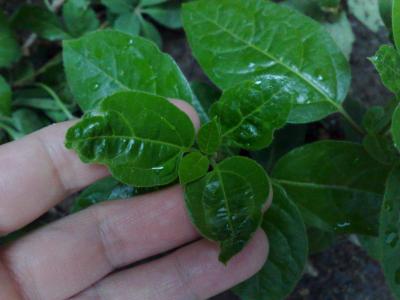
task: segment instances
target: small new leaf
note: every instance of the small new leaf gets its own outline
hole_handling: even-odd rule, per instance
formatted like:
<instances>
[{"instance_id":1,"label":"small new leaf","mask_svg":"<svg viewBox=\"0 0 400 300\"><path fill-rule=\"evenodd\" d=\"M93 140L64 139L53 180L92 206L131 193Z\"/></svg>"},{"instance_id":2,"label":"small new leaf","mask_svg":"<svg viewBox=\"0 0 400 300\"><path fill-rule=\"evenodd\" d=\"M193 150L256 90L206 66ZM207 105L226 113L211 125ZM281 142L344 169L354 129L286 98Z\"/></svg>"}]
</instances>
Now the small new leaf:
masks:
<instances>
[{"instance_id":1,"label":"small new leaf","mask_svg":"<svg viewBox=\"0 0 400 300\"><path fill-rule=\"evenodd\" d=\"M197 180L207 174L209 166L209 161L207 157L203 155L199 152L192 152L184 157L181 162L179 166L179 174L180 184L184 185Z\"/></svg>"},{"instance_id":2,"label":"small new leaf","mask_svg":"<svg viewBox=\"0 0 400 300\"><path fill-rule=\"evenodd\" d=\"M254 161L243 157L235 156L225 160L220 163L208 174L200 179L185 186L185 199L189 214L194 224L203 236L209 239L220 243L221 250L219 258L221 262L227 263L229 259L242 250L259 226L262 220L262 209L268 197L270 190L270 185L269 180L263 168Z\"/></svg>"},{"instance_id":3,"label":"small new leaf","mask_svg":"<svg viewBox=\"0 0 400 300\"><path fill-rule=\"evenodd\" d=\"M83 162L104 164L108 166L113 176L121 182L138 187L147 187L165 185L174 181L178 175L178 167L183 155L194 143L194 127L188 116L164 98L139 92L121 92L107 98L100 104L99 111L94 114L89 114L78 123L68 130L66 138L66 146L77 151Z\"/></svg>"},{"instance_id":4,"label":"small new leaf","mask_svg":"<svg viewBox=\"0 0 400 300\"><path fill-rule=\"evenodd\" d=\"M72 36L78 37L88 32L96 30L100 26L99 21L94 11L90 7L90 0L68 0L63 7L63 16L66 27Z\"/></svg>"},{"instance_id":5,"label":"small new leaf","mask_svg":"<svg viewBox=\"0 0 400 300\"><path fill-rule=\"evenodd\" d=\"M206 124L201 127L198 133L197 138L197 142L200 150L204 153L208 155L212 155L213 153L217 152L221 144L222 139L221 138L221 130L220 125L215 117L213 120Z\"/></svg>"},{"instance_id":6,"label":"small new leaf","mask_svg":"<svg viewBox=\"0 0 400 300\"><path fill-rule=\"evenodd\" d=\"M292 105L295 100L297 95L288 87L289 83L284 77L277 80L267 77L259 78L255 81L247 81L224 92L220 100L211 107L210 113L212 117L217 117L221 125L222 135L230 145L245 149L252 150L259 150L266 147L272 142L274 131L282 127L286 124Z\"/></svg>"}]
</instances>

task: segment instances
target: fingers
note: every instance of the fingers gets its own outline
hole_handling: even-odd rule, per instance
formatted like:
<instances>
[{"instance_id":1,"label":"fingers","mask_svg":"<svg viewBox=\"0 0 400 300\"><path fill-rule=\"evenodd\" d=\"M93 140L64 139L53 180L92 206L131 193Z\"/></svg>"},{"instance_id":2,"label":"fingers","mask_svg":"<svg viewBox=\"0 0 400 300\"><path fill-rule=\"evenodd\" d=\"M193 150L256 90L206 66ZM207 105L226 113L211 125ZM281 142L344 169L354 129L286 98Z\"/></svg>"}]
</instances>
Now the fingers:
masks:
<instances>
[{"instance_id":1,"label":"fingers","mask_svg":"<svg viewBox=\"0 0 400 300\"><path fill-rule=\"evenodd\" d=\"M20 140L0 146L0 204L0 236L18 229L29 223L44 213L50 208L69 195L99 179L107 175L106 167L81 163L77 155L72 151L68 151L64 146L64 139L66 131L74 123L66 122L60 124L52 125ZM199 119L193 108L185 102L177 100L171 100L177 107L187 113L197 127L199 126Z\"/></svg>"},{"instance_id":2,"label":"fingers","mask_svg":"<svg viewBox=\"0 0 400 300\"><path fill-rule=\"evenodd\" d=\"M40 216L50 208L70 194L82 188L107 174L106 168L93 165L86 165L80 162L79 158L71 151L67 151L64 146L64 137L67 130L73 123L67 122L50 126L17 141L0 146L0 202L0 235L16 230Z\"/></svg>"},{"instance_id":3,"label":"fingers","mask_svg":"<svg viewBox=\"0 0 400 300\"><path fill-rule=\"evenodd\" d=\"M192 226L186 212L183 199L183 193L180 187L176 186L159 192L136 197L132 200L107 202L107 204L93 207L48 226L16 242L3 251L2 258L14 275L20 287L32 299L65 299L88 287L117 268L180 246L198 237L197 233Z\"/></svg>"},{"instance_id":4,"label":"fingers","mask_svg":"<svg viewBox=\"0 0 400 300\"><path fill-rule=\"evenodd\" d=\"M199 241L182 248L171 254L158 260L124 271L111 275L81 294L72 299L76 300L107 299L120 300L153 299L174 300L207 299L233 286L255 274L264 265L268 251L268 246L265 234L260 229L255 235L251 242L241 253L236 256L225 266L218 261L218 250L215 245L205 240Z\"/></svg>"}]
</instances>

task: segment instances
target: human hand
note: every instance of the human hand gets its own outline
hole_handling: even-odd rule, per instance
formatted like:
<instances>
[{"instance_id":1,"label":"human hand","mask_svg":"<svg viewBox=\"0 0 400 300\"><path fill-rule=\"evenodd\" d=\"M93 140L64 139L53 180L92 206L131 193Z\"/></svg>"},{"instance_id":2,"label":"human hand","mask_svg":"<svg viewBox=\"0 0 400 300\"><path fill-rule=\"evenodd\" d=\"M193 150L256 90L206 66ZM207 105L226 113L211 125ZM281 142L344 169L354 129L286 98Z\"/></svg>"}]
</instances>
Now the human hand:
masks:
<instances>
[{"instance_id":1,"label":"human hand","mask_svg":"<svg viewBox=\"0 0 400 300\"><path fill-rule=\"evenodd\" d=\"M155 299L206 299L225 290L246 279L259 270L266 260L268 249L266 236L260 229L246 248L225 266L218 261L218 249L215 244L200 238L191 224L184 207L183 193L179 185L160 191L126 200L114 201L95 206L44 227L0 249L0 300L27 299L43 300L52 299L104 299L108 300ZM73 124L68 122L50 126L18 141L0 146L0 235L4 235L20 228L29 223L65 198L108 174L106 169L101 166L82 164L76 154L64 148L65 131ZM191 107L180 101L173 101L177 106L188 114L197 126L199 122L196 114ZM156 259L128 268L132 264L177 248L173 252Z\"/></svg>"}]
</instances>

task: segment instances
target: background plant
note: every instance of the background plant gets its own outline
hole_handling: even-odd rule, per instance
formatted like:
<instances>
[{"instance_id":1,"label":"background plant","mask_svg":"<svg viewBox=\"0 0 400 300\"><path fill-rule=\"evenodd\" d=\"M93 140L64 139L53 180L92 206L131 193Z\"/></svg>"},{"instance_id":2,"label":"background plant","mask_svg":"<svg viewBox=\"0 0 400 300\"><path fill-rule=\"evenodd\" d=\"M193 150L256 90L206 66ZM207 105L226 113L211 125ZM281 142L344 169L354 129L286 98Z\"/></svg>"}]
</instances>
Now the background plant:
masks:
<instances>
[{"instance_id":1,"label":"background plant","mask_svg":"<svg viewBox=\"0 0 400 300\"><path fill-rule=\"evenodd\" d=\"M136 35L140 34L160 44L160 38L151 20L173 28L180 27L179 3L172 1L103 1L97 3L81 0L69 0L64 3L56 1L45 6L23 6L10 18L0 14L0 63L3 75L0 79L0 106L3 141L19 138L48 124L84 115L83 119L67 133L66 145L78 152L83 161L107 164L113 176L90 187L77 198L73 210L77 211L97 202L130 197L178 181L184 185L188 210L195 225L205 237L219 242L221 246L220 260L225 263L241 249L260 224L268 234L271 246L270 258L259 274L233 290L244 299L285 299L304 271L308 253L329 245L331 238L315 242L315 238L352 234L381 261L388 281L395 295L399 298L400 274L399 251L398 152L400 141L400 111L397 107L400 90L400 32L399 1L364 2L358 1L285 1L279 5L264 0L194 1L183 8L183 24L194 56L215 86L189 84L173 60L159 51L154 44ZM371 60L379 72L385 85L395 96L385 107L370 107L359 122L344 104L349 89L351 76L347 59L351 51L352 35L346 16L350 12L374 31L382 24L378 8L392 33L393 45L384 45ZM334 113L339 114L347 132L347 141L322 141L304 145L304 124L322 120ZM168 102L167 98L180 98L190 103L198 110L203 125L197 134L187 117ZM50 59L46 52L31 53L37 38L50 41L46 46ZM263 216L262 209L273 189L272 208ZM21 48L13 30L28 36ZM286 6L292 6L320 22L315 22ZM102 30L109 26L119 31Z\"/></svg>"}]
</instances>

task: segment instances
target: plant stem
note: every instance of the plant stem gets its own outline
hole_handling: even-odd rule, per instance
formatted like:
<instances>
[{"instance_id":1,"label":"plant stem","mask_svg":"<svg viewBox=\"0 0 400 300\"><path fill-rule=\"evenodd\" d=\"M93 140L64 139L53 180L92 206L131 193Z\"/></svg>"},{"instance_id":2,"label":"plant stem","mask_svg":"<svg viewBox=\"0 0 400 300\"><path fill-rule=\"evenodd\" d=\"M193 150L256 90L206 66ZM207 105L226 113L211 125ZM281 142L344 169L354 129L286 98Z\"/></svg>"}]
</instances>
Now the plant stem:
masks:
<instances>
[{"instance_id":1,"label":"plant stem","mask_svg":"<svg viewBox=\"0 0 400 300\"><path fill-rule=\"evenodd\" d=\"M71 120L75 118L71 113L66 107L62 101L56 93L48 86L42 83L40 83L34 84L47 92L55 101L60 108L64 113L69 120Z\"/></svg>"},{"instance_id":2,"label":"plant stem","mask_svg":"<svg viewBox=\"0 0 400 300\"><path fill-rule=\"evenodd\" d=\"M343 107L339 107L339 112L342 116L354 129L357 132L361 135L365 135L365 132L352 118L344 109Z\"/></svg>"},{"instance_id":3,"label":"plant stem","mask_svg":"<svg viewBox=\"0 0 400 300\"><path fill-rule=\"evenodd\" d=\"M58 54L52 58L48 61L31 75L25 78L23 78L15 82L14 82L13 86L15 87L19 87L24 85L31 81L33 79L47 71L49 68L56 65L62 61L62 57L61 54Z\"/></svg>"}]
</instances>

